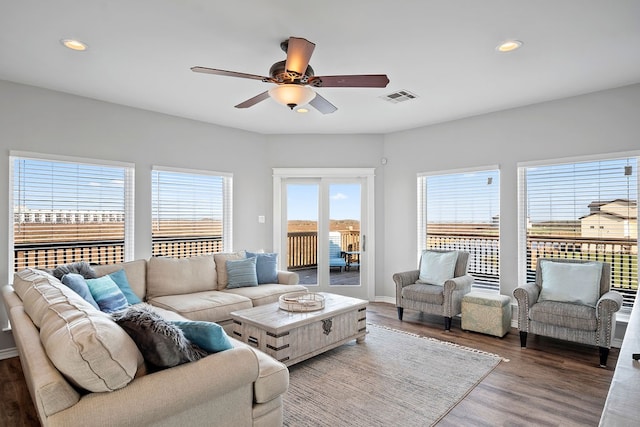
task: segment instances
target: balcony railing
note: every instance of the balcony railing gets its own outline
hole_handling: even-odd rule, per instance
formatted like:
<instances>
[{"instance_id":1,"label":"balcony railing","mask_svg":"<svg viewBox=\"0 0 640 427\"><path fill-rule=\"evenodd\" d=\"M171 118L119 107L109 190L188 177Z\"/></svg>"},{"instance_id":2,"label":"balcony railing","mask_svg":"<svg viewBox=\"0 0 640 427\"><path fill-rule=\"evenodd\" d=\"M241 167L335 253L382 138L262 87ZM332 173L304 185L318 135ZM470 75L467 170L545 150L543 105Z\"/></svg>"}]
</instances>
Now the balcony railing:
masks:
<instances>
[{"instance_id":1,"label":"balcony railing","mask_svg":"<svg viewBox=\"0 0 640 427\"><path fill-rule=\"evenodd\" d=\"M564 258L610 262L612 289L623 293L625 306L632 306L638 287L638 250L636 241L620 239L595 239L576 237L529 237L527 251L527 281L534 281L538 258ZM111 264L124 262L124 241L83 241L79 242L22 244L15 245L14 258L14 270L18 271L26 267L53 268L60 264L81 260L99 264ZM464 250L470 252L469 273L475 277L477 286L497 287L499 282L499 240L497 236L475 235L437 235L433 233L428 236L428 247L432 248ZM203 254L223 251L222 237L202 238L176 238L154 239L152 254L182 258ZM292 232L288 234L287 261L289 270L317 267L317 232ZM360 250L360 235L358 231L342 231L342 250Z\"/></svg>"},{"instance_id":2,"label":"balcony railing","mask_svg":"<svg viewBox=\"0 0 640 427\"><path fill-rule=\"evenodd\" d=\"M18 244L14 245L14 271L19 271L27 267L32 267L42 269L50 269L54 268L58 265L82 260L96 264L114 264L124 262L124 243L122 240L84 241L67 242Z\"/></svg>"}]
</instances>

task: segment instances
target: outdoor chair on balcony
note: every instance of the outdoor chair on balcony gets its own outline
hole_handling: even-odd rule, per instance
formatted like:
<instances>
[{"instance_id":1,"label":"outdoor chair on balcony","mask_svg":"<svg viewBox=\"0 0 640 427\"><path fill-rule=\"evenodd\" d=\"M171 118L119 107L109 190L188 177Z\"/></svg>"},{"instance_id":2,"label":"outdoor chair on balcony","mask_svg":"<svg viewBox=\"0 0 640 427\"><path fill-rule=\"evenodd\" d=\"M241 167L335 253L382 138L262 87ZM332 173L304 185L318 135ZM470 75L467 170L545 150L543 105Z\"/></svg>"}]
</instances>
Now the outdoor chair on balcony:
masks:
<instances>
[{"instance_id":1,"label":"outdoor chair on balcony","mask_svg":"<svg viewBox=\"0 0 640 427\"><path fill-rule=\"evenodd\" d=\"M601 262L563 259L539 259L537 263L535 283L529 283L517 288L512 292L518 303L518 324L522 349L526 347L527 337L530 333L578 343L598 346L600 355L600 367L606 367L615 321L615 313L621 308L623 299L622 294L610 290L610 264Z\"/></svg>"},{"instance_id":2,"label":"outdoor chair on balcony","mask_svg":"<svg viewBox=\"0 0 640 427\"><path fill-rule=\"evenodd\" d=\"M341 236L340 232L329 232L329 265L330 269L337 268L342 272L346 265L345 255L341 248Z\"/></svg>"},{"instance_id":3,"label":"outdoor chair on balcony","mask_svg":"<svg viewBox=\"0 0 640 427\"><path fill-rule=\"evenodd\" d=\"M469 253L464 251L425 250L422 254L418 269L394 274L393 279L396 285L396 303L399 320L403 320L403 313L405 308L416 310L426 313L444 316L445 330L450 330L452 317L461 313L461 306L464 295L470 292L474 278L467 273Z\"/></svg>"}]
</instances>

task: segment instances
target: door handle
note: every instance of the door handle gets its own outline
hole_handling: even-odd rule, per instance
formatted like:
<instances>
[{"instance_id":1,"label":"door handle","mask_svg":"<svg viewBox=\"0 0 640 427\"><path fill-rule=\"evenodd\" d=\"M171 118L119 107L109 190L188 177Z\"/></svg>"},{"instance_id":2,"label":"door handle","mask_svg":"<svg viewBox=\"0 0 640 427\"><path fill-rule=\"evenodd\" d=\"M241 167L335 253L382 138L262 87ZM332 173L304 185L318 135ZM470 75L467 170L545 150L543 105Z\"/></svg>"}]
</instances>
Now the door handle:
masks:
<instances>
[{"instance_id":1,"label":"door handle","mask_svg":"<svg viewBox=\"0 0 640 427\"><path fill-rule=\"evenodd\" d=\"M362 252L366 251L366 235L363 235L362 238Z\"/></svg>"}]
</instances>

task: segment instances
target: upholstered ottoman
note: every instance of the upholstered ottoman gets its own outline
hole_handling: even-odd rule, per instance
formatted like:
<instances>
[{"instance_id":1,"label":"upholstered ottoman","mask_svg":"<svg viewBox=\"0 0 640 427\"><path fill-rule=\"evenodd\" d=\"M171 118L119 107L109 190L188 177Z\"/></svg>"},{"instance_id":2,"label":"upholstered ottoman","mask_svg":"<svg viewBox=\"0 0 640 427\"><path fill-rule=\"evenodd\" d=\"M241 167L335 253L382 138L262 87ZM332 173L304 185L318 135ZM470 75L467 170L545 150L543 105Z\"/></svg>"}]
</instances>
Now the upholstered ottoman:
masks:
<instances>
[{"instance_id":1,"label":"upholstered ottoman","mask_svg":"<svg viewBox=\"0 0 640 427\"><path fill-rule=\"evenodd\" d=\"M464 296L462 302L462 316L461 329L466 330L473 331L487 334L502 337L509 331L511 323L511 299L509 296L486 292L472 291Z\"/></svg>"}]
</instances>

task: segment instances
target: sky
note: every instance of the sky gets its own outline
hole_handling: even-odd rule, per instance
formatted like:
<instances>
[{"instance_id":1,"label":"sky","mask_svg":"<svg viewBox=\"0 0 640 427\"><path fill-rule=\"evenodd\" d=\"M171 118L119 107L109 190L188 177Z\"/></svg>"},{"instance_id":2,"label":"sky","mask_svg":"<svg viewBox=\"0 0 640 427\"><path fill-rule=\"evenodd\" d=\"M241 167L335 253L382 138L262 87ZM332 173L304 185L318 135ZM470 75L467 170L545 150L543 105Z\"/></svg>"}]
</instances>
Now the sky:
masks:
<instances>
[{"instance_id":1,"label":"sky","mask_svg":"<svg viewBox=\"0 0 640 427\"><path fill-rule=\"evenodd\" d=\"M288 220L308 220L317 221L318 217L319 201L318 203L319 189L318 184L287 184L287 215ZM330 219L351 219L360 220L360 196L361 188L360 184L329 184L330 214Z\"/></svg>"}]
</instances>

